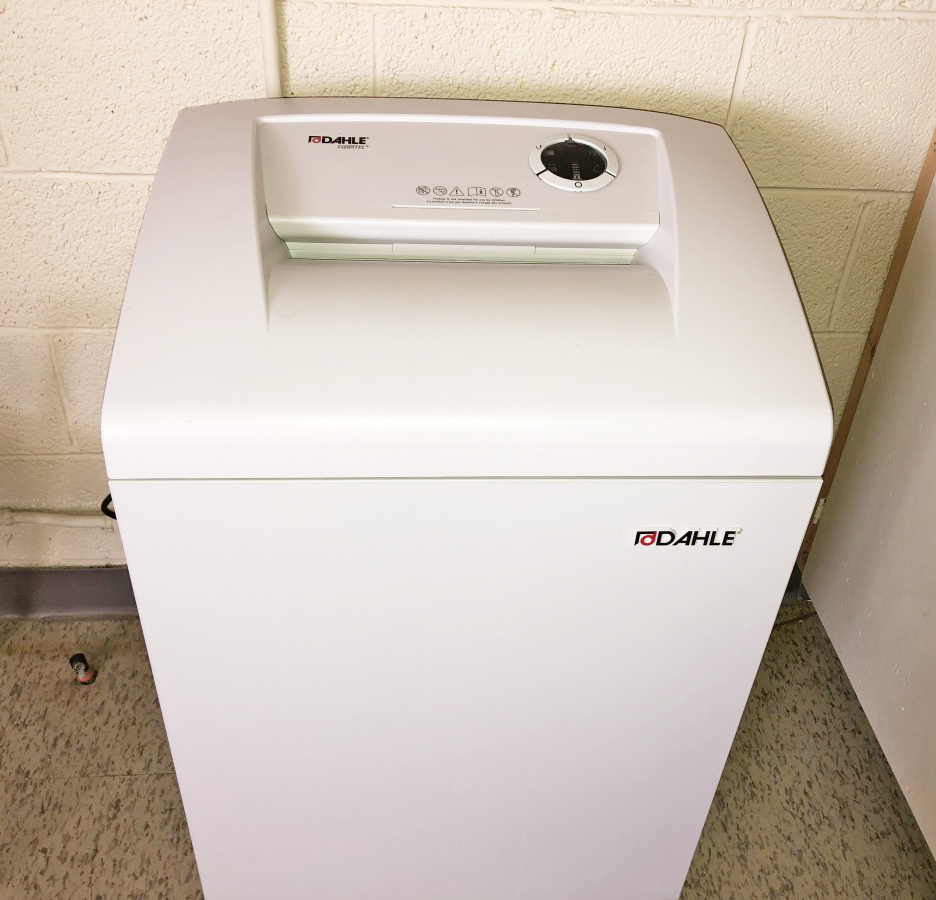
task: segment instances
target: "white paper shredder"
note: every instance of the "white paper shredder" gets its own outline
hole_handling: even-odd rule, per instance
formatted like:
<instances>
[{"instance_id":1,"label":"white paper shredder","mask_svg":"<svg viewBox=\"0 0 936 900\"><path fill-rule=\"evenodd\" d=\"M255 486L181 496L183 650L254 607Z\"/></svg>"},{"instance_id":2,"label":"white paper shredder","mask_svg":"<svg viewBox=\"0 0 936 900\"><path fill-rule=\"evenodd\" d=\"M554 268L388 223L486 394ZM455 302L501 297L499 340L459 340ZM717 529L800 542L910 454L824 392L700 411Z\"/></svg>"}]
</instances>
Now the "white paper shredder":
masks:
<instances>
[{"instance_id":1,"label":"white paper shredder","mask_svg":"<svg viewBox=\"0 0 936 900\"><path fill-rule=\"evenodd\" d=\"M680 892L817 492L831 437L830 405L805 317L771 221L742 161L721 127L673 116L603 108L461 101L300 99L238 102L183 111L174 129L153 186L131 271L106 390L102 430L108 474L203 886L209 900L658 900Z\"/></svg>"}]
</instances>

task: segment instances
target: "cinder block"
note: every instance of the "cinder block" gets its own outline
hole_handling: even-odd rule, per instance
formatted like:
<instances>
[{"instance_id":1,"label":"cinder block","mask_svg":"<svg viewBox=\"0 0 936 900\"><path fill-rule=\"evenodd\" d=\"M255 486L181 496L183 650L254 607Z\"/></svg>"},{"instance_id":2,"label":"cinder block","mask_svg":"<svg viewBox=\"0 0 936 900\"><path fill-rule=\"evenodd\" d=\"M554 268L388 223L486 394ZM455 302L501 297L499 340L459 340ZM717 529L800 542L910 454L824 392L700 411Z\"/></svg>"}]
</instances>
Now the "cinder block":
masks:
<instances>
[{"instance_id":1,"label":"cinder block","mask_svg":"<svg viewBox=\"0 0 936 900\"><path fill-rule=\"evenodd\" d=\"M816 345L831 397L834 415L834 426L837 431L842 414L856 371L866 338L864 334L847 334L825 333L815 335Z\"/></svg>"},{"instance_id":2,"label":"cinder block","mask_svg":"<svg viewBox=\"0 0 936 900\"><path fill-rule=\"evenodd\" d=\"M108 524L96 524L55 525L20 523L9 524L0 520L0 544L5 550L0 565L10 567L100 566L126 564L119 536L115 528ZM76 515L75 519L85 519Z\"/></svg>"},{"instance_id":3,"label":"cinder block","mask_svg":"<svg viewBox=\"0 0 936 900\"><path fill-rule=\"evenodd\" d=\"M833 305L856 229L862 204L860 196L820 191L804 191L764 190L762 194L778 232L813 330L822 331L828 328Z\"/></svg>"},{"instance_id":4,"label":"cinder block","mask_svg":"<svg viewBox=\"0 0 936 900\"><path fill-rule=\"evenodd\" d=\"M114 326L149 189L148 183L131 183L33 180L0 177L0 241L4 258L0 270L0 326Z\"/></svg>"},{"instance_id":5,"label":"cinder block","mask_svg":"<svg viewBox=\"0 0 936 900\"><path fill-rule=\"evenodd\" d=\"M283 2L280 6L280 44L284 94L288 96L349 96L374 94L372 20L368 8L347 5L315 4L296 2Z\"/></svg>"},{"instance_id":6,"label":"cinder block","mask_svg":"<svg viewBox=\"0 0 936 900\"><path fill-rule=\"evenodd\" d=\"M726 115L745 24L740 19L618 14L561 10L403 8L375 8L378 88L384 95L549 101L645 108L677 113L721 123Z\"/></svg>"},{"instance_id":7,"label":"cinder block","mask_svg":"<svg viewBox=\"0 0 936 900\"><path fill-rule=\"evenodd\" d=\"M844 187L912 191L932 133L936 96L936 26L931 20L905 19L778 18L760 21L732 134L760 186Z\"/></svg>"},{"instance_id":8,"label":"cinder block","mask_svg":"<svg viewBox=\"0 0 936 900\"><path fill-rule=\"evenodd\" d=\"M70 433L80 451L100 451L100 412L107 372L113 341L113 333L94 334L70 333L53 337L53 352L56 365L63 384L66 412L70 425Z\"/></svg>"},{"instance_id":9,"label":"cinder block","mask_svg":"<svg viewBox=\"0 0 936 900\"><path fill-rule=\"evenodd\" d=\"M13 509L66 510L96 510L108 492L107 482L102 455L90 454L67 456L0 456L0 508Z\"/></svg>"},{"instance_id":10,"label":"cinder block","mask_svg":"<svg viewBox=\"0 0 936 900\"><path fill-rule=\"evenodd\" d=\"M850 270L831 318L831 325L834 330L867 332L871 324L909 204L909 197L905 196L878 197L868 202L866 218L858 238L859 242L853 266Z\"/></svg>"},{"instance_id":11,"label":"cinder block","mask_svg":"<svg viewBox=\"0 0 936 900\"><path fill-rule=\"evenodd\" d=\"M71 449L65 416L62 409L48 339L43 335L0 334L0 454L41 453L67 452Z\"/></svg>"},{"instance_id":12,"label":"cinder block","mask_svg":"<svg viewBox=\"0 0 936 900\"><path fill-rule=\"evenodd\" d=\"M154 172L171 124L181 107L264 95L258 18L255 0L229 0L203 3L180 0L85 0L68 3L37 3L26 0L10 0L0 31L0 105L3 109L8 145L13 162L20 168L101 172Z\"/></svg>"}]
</instances>

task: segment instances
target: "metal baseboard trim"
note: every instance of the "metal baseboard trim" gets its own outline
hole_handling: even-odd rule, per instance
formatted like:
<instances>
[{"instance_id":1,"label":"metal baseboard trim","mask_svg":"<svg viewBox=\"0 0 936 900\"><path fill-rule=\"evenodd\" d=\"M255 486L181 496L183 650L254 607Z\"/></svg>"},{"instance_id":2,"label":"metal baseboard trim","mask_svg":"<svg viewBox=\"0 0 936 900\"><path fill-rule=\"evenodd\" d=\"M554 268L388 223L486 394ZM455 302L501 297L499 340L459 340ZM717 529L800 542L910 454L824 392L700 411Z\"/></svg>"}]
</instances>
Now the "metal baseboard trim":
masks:
<instances>
[{"instance_id":1,"label":"metal baseboard trim","mask_svg":"<svg viewBox=\"0 0 936 900\"><path fill-rule=\"evenodd\" d=\"M103 567L99 568L18 568L0 569L0 618L45 618L49 617L102 618L137 616L137 610L128 572L126 567Z\"/></svg>"}]
</instances>

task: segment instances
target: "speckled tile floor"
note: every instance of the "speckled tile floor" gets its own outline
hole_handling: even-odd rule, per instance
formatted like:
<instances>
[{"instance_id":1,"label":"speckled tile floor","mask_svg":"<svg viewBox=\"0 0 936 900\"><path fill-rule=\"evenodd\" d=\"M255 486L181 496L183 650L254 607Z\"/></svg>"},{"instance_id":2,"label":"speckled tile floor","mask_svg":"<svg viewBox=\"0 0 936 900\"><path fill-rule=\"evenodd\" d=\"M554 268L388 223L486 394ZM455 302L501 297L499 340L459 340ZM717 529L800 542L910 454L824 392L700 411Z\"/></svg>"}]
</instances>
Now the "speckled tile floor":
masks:
<instances>
[{"instance_id":1,"label":"speckled tile floor","mask_svg":"<svg viewBox=\"0 0 936 900\"><path fill-rule=\"evenodd\" d=\"M0 620L0 897L99 900L180 900L202 896L141 633L135 620L85 622ZM807 607L784 607L766 652L682 894L682 900L758 900L762 898L936 898L936 867L820 624ZM77 650L85 652L101 672L92 688L72 683L66 659Z\"/></svg>"}]
</instances>

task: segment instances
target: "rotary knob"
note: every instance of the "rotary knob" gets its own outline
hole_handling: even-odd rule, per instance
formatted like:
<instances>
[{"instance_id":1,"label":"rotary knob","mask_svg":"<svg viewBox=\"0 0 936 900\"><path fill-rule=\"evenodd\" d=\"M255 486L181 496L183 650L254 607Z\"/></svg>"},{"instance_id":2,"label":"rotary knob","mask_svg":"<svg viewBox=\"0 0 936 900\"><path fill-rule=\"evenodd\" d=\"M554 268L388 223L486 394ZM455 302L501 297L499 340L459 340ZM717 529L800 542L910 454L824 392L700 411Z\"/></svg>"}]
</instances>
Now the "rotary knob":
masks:
<instances>
[{"instance_id":1,"label":"rotary knob","mask_svg":"<svg viewBox=\"0 0 936 900\"><path fill-rule=\"evenodd\" d=\"M613 182L619 171L617 158L604 142L583 135L565 134L550 138L536 145L530 154L530 165L536 175L544 182L560 189L579 192L599 189Z\"/></svg>"}]
</instances>

